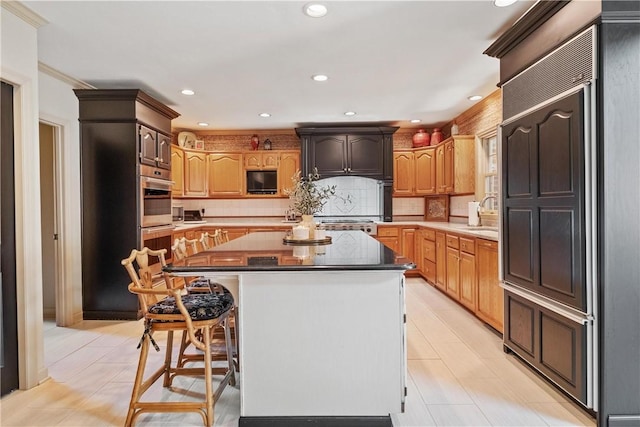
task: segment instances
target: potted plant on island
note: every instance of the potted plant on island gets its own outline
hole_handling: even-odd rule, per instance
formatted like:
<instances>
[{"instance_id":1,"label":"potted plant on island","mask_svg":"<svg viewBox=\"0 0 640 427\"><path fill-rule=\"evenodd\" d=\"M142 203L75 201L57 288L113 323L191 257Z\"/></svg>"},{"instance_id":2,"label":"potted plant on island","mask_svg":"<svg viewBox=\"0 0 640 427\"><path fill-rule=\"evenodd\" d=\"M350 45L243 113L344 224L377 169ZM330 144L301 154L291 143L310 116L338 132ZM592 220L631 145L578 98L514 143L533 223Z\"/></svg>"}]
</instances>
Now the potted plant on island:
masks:
<instances>
[{"instance_id":1,"label":"potted plant on island","mask_svg":"<svg viewBox=\"0 0 640 427\"><path fill-rule=\"evenodd\" d=\"M292 178L292 187L285 190L285 194L288 195L291 201L290 208L303 217L300 225L309 228L310 239L314 237L315 223L312 216L320 212L330 197L335 196L336 186L332 186L318 187L317 182L320 178L316 167L313 172L303 178L300 170L296 171Z\"/></svg>"}]
</instances>

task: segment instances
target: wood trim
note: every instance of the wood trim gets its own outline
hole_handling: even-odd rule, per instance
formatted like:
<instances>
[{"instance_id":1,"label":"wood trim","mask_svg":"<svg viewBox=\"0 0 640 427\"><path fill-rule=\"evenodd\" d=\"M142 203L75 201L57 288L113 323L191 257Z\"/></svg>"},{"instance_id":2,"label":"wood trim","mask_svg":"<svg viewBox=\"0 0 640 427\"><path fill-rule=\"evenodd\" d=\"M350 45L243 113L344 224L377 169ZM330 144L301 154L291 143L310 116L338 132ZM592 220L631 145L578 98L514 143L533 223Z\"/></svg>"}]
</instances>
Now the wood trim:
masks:
<instances>
[{"instance_id":1,"label":"wood trim","mask_svg":"<svg viewBox=\"0 0 640 427\"><path fill-rule=\"evenodd\" d=\"M37 29L49 23L47 20L23 4L19 1L0 1L0 6L5 9L32 26Z\"/></svg>"},{"instance_id":2,"label":"wood trim","mask_svg":"<svg viewBox=\"0 0 640 427\"><path fill-rule=\"evenodd\" d=\"M60 71L51 67L45 63L38 61L38 71L39 71L50 76L71 86L76 89L96 89L95 87L83 81L79 80Z\"/></svg>"},{"instance_id":3,"label":"wood trim","mask_svg":"<svg viewBox=\"0 0 640 427\"><path fill-rule=\"evenodd\" d=\"M506 31L482 53L492 57L501 58L514 48L561 9L571 1L553 1L539 1L533 6L511 27Z\"/></svg>"}]
</instances>

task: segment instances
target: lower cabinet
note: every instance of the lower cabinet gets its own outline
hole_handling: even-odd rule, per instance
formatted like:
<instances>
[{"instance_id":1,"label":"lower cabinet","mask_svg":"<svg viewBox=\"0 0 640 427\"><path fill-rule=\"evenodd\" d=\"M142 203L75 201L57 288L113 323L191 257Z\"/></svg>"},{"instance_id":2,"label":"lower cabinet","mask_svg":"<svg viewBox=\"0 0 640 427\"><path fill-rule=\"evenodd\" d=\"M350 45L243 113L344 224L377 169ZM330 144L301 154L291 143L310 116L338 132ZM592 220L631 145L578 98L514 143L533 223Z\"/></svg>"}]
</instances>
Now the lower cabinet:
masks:
<instances>
[{"instance_id":1,"label":"lower cabinet","mask_svg":"<svg viewBox=\"0 0 640 427\"><path fill-rule=\"evenodd\" d=\"M476 245L477 271L477 304L476 315L497 330L503 332L504 302L503 290L500 286L498 276L498 243L494 241L490 241L477 238Z\"/></svg>"},{"instance_id":2,"label":"lower cabinet","mask_svg":"<svg viewBox=\"0 0 640 427\"><path fill-rule=\"evenodd\" d=\"M581 324L559 315L529 300L505 291L505 315L507 319L504 334L504 341L505 345L577 399L585 403L587 398L586 357L586 346L587 326Z\"/></svg>"},{"instance_id":3,"label":"lower cabinet","mask_svg":"<svg viewBox=\"0 0 640 427\"><path fill-rule=\"evenodd\" d=\"M400 243L399 236L400 236L398 227L378 226L378 229L376 239L395 252L400 252Z\"/></svg>"},{"instance_id":4,"label":"lower cabinet","mask_svg":"<svg viewBox=\"0 0 640 427\"><path fill-rule=\"evenodd\" d=\"M447 259L446 240L446 236L444 232L436 232L436 271L435 286L441 290L446 292L447 268Z\"/></svg>"},{"instance_id":5,"label":"lower cabinet","mask_svg":"<svg viewBox=\"0 0 640 427\"><path fill-rule=\"evenodd\" d=\"M498 279L498 242L478 238L476 239L464 236L426 228L421 228L416 233L416 242L420 242L416 247L416 253L419 258L418 266L420 275L431 284L475 314L479 318L501 333L503 332L503 307L504 295Z\"/></svg>"}]
</instances>

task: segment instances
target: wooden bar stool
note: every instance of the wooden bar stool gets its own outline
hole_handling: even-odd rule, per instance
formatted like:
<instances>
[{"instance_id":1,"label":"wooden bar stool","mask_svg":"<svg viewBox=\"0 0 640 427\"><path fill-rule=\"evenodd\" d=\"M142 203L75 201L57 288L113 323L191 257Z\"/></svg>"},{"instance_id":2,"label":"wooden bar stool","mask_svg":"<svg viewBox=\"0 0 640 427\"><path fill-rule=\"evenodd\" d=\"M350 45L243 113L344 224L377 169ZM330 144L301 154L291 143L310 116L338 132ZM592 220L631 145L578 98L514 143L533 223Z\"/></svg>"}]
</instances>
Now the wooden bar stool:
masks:
<instances>
[{"instance_id":1,"label":"wooden bar stool","mask_svg":"<svg viewBox=\"0 0 640 427\"><path fill-rule=\"evenodd\" d=\"M173 286L173 278L165 273L160 281L153 276L150 266L150 258L157 258L161 266L165 266L165 249L154 251L145 247L139 251L134 249L129 257L121 261L132 281L129 285L129 290L138 296L145 321L145 329L139 345L141 351L125 426L131 426L140 413L153 412L195 412L200 413L206 426L212 426L214 419L214 405L227 384L235 386L235 373L232 356L233 351L229 328L224 327L225 357L227 368L212 367L213 359L211 341L212 333L215 328L225 326L234 303L233 298L230 294L195 294L183 295L183 286ZM163 387L169 387L177 375L203 376L205 381L205 400L197 402L140 401L143 395L159 378L163 377ZM164 363L145 380L145 371L150 346L160 351L153 337L155 332L167 332L167 345ZM172 367L172 351L173 335L176 331L183 332L183 342L196 348L199 352L184 360L180 360L185 356L181 348L178 364ZM194 361L203 362L203 367L185 368L184 363ZM222 377L218 386L214 391L212 382L214 374ZM136 272L134 260L138 267Z\"/></svg>"}]
</instances>

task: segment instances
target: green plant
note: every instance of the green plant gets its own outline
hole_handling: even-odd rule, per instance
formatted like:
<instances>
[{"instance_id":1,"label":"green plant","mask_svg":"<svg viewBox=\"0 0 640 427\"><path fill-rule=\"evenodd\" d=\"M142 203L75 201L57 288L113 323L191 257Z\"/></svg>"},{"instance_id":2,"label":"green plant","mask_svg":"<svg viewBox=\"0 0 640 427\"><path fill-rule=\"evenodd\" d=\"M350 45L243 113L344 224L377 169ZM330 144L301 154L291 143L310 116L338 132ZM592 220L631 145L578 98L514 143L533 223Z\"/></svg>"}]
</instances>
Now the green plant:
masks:
<instances>
[{"instance_id":1,"label":"green plant","mask_svg":"<svg viewBox=\"0 0 640 427\"><path fill-rule=\"evenodd\" d=\"M293 186L284 192L289 196L291 203L290 207L300 215L313 215L320 212L330 197L335 195L336 185L319 188L316 182L321 178L315 167L313 173L307 175L306 177L302 177L300 169L292 177Z\"/></svg>"}]
</instances>

